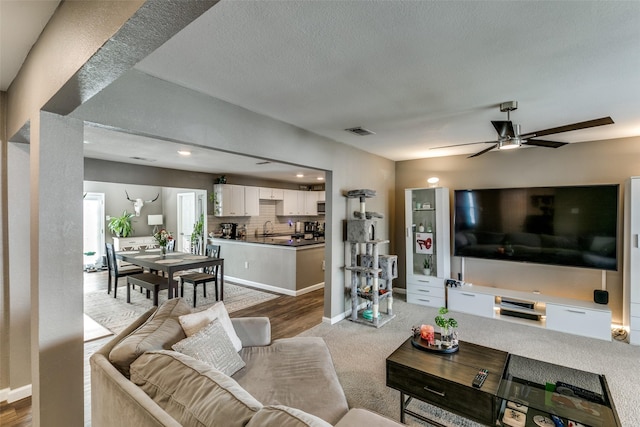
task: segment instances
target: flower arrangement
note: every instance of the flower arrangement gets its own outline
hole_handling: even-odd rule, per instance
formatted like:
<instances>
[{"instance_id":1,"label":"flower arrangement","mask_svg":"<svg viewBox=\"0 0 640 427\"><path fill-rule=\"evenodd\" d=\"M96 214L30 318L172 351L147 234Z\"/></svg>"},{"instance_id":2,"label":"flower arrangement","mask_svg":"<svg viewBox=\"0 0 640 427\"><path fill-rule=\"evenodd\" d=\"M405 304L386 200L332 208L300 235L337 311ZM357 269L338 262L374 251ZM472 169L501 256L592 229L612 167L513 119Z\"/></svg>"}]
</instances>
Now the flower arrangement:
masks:
<instances>
[{"instance_id":1,"label":"flower arrangement","mask_svg":"<svg viewBox=\"0 0 640 427\"><path fill-rule=\"evenodd\" d=\"M161 230L154 234L154 237L158 243L161 247L166 247L169 241L173 240L173 237L170 232L165 229L161 229Z\"/></svg>"}]
</instances>

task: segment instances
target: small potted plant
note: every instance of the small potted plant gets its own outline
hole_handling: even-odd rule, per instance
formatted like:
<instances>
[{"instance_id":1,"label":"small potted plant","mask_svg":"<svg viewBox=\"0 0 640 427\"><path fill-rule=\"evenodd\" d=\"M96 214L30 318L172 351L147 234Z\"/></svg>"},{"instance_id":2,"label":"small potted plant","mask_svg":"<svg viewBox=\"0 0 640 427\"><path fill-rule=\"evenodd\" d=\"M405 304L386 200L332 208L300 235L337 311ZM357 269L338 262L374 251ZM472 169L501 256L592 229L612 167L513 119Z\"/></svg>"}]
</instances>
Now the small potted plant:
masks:
<instances>
[{"instance_id":1,"label":"small potted plant","mask_svg":"<svg viewBox=\"0 0 640 427\"><path fill-rule=\"evenodd\" d=\"M427 276L430 276L431 274L431 258L428 254L424 259L423 264L423 274Z\"/></svg>"},{"instance_id":2,"label":"small potted plant","mask_svg":"<svg viewBox=\"0 0 640 427\"><path fill-rule=\"evenodd\" d=\"M435 324L441 328L441 341L444 346L449 347L454 345L454 341L455 329L459 326L456 320L450 317L445 317L449 310L445 307L440 307L438 314L435 318Z\"/></svg>"},{"instance_id":3,"label":"small potted plant","mask_svg":"<svg viewBox=\"0 0 640 427\"><path fill-rule=\"evenodd\" d=\"M114 234L118 237L127 237L131 235L133 231L131 219L134 215L133 213L128 213L125 209L122 216L118 217L111 217L108 224L108 229Z\"/></svg>"}]
</instances>

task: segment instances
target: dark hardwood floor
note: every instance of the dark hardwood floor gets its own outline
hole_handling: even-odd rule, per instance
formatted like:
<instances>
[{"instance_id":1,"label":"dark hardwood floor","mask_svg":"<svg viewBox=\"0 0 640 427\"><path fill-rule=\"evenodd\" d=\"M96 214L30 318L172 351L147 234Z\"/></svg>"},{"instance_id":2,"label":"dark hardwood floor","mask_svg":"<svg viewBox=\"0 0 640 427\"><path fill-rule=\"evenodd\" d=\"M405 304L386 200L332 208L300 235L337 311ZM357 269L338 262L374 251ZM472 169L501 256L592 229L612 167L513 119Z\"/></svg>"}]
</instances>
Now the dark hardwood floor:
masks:
<instances>
[{"instance_id":1,"label":"dark hardwood floor","mask_svg":"<svg viewBox=\"0 0 640 427\"><path fill-rule=\"evenodd\" d=\"M254 306L231 313L230 317L265 316L270 318L272 330L272 340L292 337L321 323L323 315L324 295L324 290L320 289L297 297L280 295L276 298ZM32 426L31 397L9 404L5 402L0 402L0 426L7 427L23 427ZM85 343L84 367L85 377L85 419L89 420L84 425L90 427L90 371L88 365L89 356L113 337L105 338ZM106 271L96 273L85 273L84 292L103 289L106 293Z\"/></svg>"}]
</instances>

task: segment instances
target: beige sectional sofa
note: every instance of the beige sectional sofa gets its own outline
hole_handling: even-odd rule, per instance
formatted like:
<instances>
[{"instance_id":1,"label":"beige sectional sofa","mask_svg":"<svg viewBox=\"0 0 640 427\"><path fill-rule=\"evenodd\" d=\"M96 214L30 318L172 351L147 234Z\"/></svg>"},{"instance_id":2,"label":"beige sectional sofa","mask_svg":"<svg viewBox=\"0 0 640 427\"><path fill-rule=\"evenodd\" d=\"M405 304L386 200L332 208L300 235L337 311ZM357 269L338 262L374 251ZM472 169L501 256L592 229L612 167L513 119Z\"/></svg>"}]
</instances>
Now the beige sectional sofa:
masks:
<instances>
[{"instance_id":1,"label":"beige sectional sofa","mask_svg":"<svg viewBox=\"0 0 640 427\"><path fill-rule=\"evenodd\" d=\"M402 426L394 421L364 409L349 409L346 398L337 377L328 348L321 338L299 337L271 341L269 319L262 317L227 319L226 327L232 328L230 341L224 336L210 345L222 328L223 318L210 322L208 327L199 327L191 331L186 323L195 316L203 324L202 313L191 313L189 306L182 299L173 299L144 314L128 328L91 356L91 407L92 425L96 427L123 425L142 427L152 426L305 427L350 426L385 427Z\"/></svg>"}]
</instances>

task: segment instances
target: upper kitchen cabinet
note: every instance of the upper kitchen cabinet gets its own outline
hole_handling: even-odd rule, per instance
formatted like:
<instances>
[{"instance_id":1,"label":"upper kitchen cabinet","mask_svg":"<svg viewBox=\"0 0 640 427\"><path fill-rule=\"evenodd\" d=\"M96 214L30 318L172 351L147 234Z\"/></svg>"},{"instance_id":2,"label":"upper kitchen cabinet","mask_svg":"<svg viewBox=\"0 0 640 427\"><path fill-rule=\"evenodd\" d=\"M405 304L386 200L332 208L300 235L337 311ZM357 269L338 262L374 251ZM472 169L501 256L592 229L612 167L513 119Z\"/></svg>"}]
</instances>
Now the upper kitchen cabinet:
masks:
<instances>
[{"instance_id":1,"label":"upper kitchen cabinet","mask_svg":"<svg viewBox=\"0 0 640 427\"><path fill-rule=\"evenodd\" d=\"M259 216L259 203L260 187L245 186L244 189L244 216Z\"/></svg>"},{"instance_id":2,"label":"upper kitchen cabinet","mask_svg":"<svg viewBox=\"0 0 640 427\"><path fill-rule=\"evenodd\" d=\"M296 190L292 190L285 189L283 192L283 200L277 202L276 207L276 215L280 216L295 215L302 215L304 208L304 198L300 196L301 191Z\"/></svg>"},{"instance_id":3,"label":"upper kitchen cabinet","mask_svg":"<svg viewBox=\"0 0 640 427\"><path fill-rule=\"evenodd\" d=\"M216 197L216 204L215 215L224 217L227 216L259 216L259 188L228 184L214 184L214 190Z\"/></svg>"},{"instance_id":4,"label":"upper kitchen cabinet","mask_svg":"<svg viewBox=\"0 0 640 427\"><path fill-rule=\"evenodd\" d=\"M259 199L268 200L283 200L284 196L284 189L273 188L261 187L259 189Z\"/></svg>"},{"instance_id":5,"label":"upper kitchen cabinet","mask_svg":"<svg viewBox=\"0 0 640 427\"><path fill-rule=\"evenodd\" d=\"M304 197L303 195L304 201L304 215L313 216L318 215L318 196L319 192L313 191L303 191Z\"/></svg>"},{"instance_id":6,"label":"upper kitchen cabinet","mask_svg":"<svg viewBox=\"0 0 640 427\"><path fill-rule=\"evenodd\" d=\"M278 201L276 205L276 215L281 216L317 216L318 214L317 206L318 200L318 192L312 191L307 191L291 190L286 189L285 188L282 201Z\"/></svg>"}]
</instances>

